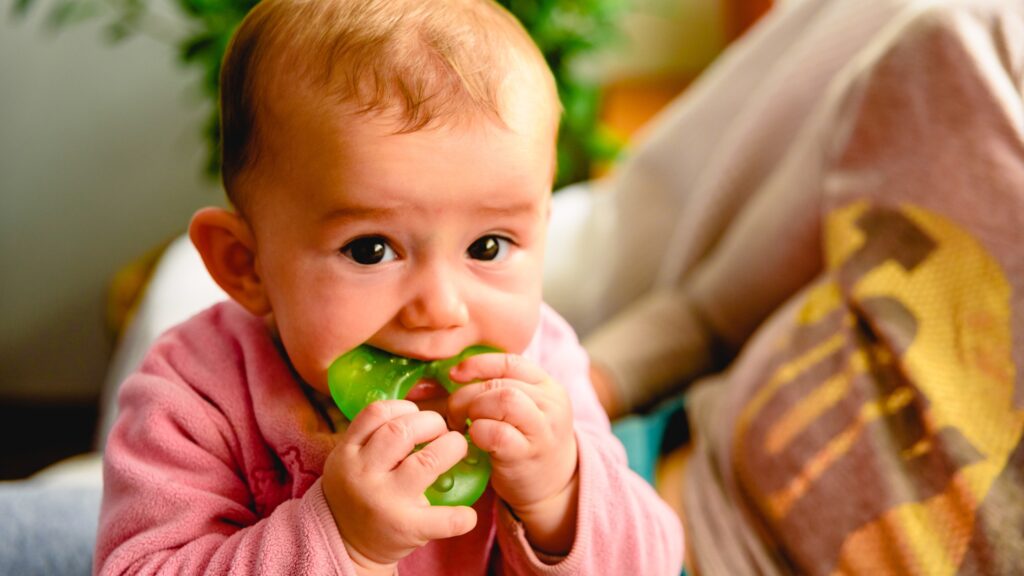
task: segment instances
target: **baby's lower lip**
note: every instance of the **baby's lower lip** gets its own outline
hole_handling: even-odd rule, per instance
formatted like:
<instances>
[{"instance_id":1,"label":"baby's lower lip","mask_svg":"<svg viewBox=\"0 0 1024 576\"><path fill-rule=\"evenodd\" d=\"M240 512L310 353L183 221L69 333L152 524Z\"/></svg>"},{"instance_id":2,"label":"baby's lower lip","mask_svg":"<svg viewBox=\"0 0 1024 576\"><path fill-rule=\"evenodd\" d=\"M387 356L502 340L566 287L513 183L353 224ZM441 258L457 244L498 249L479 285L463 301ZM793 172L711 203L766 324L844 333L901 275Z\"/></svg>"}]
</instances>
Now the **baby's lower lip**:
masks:
<instances>
[{"instance_id":1,"label":"baby's lower lip","mask_svg":"<svg viewBox=\"0 0 1024 576\"><path fill-rule=\"evenodd\" d=\"M404 399L411 401L423 401L442 397L447 395L447 391L438 383L431 379L421 379L417 384L412 387Z\"/></svg>"}]
</instances>

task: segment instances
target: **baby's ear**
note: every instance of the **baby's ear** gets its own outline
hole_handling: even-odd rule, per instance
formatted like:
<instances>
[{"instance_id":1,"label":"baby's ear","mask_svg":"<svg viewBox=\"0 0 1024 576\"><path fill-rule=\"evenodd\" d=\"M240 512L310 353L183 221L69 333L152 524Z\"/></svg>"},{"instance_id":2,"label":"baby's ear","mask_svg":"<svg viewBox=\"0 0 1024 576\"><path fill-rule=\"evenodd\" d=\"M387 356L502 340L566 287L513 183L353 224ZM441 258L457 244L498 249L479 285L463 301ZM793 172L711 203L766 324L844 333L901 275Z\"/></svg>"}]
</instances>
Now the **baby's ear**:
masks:
<instances>
[{"instance_id":1,"label":"baby's ear","mask_svg":"<svg viewBox=\"0 0 1024 576\"><path fill-rule=\"evenodd\" d=\"M196 212L192 218L189 230L190 238L200 254L208 271L216 283L236 301L254 315L264 316L272 310L258 271L254 237L247 222L236 213L222 208L207 207Z\"/></svg>"}]
</instances>

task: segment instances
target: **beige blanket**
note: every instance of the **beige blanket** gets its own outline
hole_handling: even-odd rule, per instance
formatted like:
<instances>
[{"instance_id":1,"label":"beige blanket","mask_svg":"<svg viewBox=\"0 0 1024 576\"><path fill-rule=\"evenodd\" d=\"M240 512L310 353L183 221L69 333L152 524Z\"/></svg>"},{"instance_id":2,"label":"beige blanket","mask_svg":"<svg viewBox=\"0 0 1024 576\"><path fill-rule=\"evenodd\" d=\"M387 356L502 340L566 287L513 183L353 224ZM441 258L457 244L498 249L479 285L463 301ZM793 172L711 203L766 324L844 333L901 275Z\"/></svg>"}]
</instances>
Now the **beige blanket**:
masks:
<instances>
[{"instance_id":1,"label":"beige blanket","mask_svg":"<svg viewBox=\"0 0 1024 576\"><path fill-rule=\"evenodd\" d=\"M778 169L747 200L708 255L692 268L684 284L686 303L718 339L736 347L737 357L727 370L695 387L687 401L696 437L684 493L690 564L700 574L1024 574L1024 104L1024 5L1016 0L942 1L890 25L835 84L788 149Z\"/></svg>"}]
</instances>

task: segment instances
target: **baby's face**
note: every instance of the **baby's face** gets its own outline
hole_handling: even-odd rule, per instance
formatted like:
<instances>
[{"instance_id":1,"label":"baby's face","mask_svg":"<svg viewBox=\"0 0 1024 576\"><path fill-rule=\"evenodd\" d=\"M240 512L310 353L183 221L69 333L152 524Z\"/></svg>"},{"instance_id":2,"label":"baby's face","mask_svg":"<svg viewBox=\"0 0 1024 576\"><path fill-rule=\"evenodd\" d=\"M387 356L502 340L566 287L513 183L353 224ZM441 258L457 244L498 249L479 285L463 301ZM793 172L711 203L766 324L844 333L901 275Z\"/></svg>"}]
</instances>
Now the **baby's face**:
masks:
<instances>
[{"instance_id":1,"label":"baby's face","mask_svg":"<svg viewBox=\"0 0 1024 576\"><path fill-rule=\"evenodd\" d=\"M264 133L268 146L252 184L248 215L256 243L256 265L273 309L272 320L297 371L312 386L327 393L326 369L337 356L364 342L398 355L427 360L451 357L473 344L488 344L510 352L520 352L528 345L539 318L542 260L555 152L552 122L523 113L506 129L486 120L395 135L394 126L375 117L347 116L295 105L286 120Z\"/></svg>"}]
</instances>

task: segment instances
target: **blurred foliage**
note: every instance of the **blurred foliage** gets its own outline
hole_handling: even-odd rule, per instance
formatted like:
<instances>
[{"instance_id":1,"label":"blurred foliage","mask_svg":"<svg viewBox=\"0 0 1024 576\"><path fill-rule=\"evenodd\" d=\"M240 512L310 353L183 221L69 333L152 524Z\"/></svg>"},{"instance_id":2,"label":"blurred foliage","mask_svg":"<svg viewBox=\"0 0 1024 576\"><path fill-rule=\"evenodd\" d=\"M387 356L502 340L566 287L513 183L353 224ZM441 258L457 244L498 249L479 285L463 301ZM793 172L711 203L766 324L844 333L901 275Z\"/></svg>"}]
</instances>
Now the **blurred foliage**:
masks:
<instances>
[{"instance_id":1,"label":"blurred foliage","mask_svg":"<svg viewBox=\"0 0 1024 576\"><path fill-rule=\"evenodd\" d=\"M591 165L614 159L621 147L621 142L602 126L599 118L601 89L599 85L574 73L573 64L576 59L612 45L620 38L616 24L630 0L497 0L518 17L540 48L555 76L564 109L558 144L559 167L555 188L590 178ZM186 27L183 33L168 27L149 0L53 0L46 13L46 25L55 31L86 20L102 19L106 37L114 43L139 34L154 36L174 46L183 65L200 70L202 74L201 91L211 104L211 113L203 129L209 148L206 170L212 176L219 175L219 122L216 104L221 60L232 32L258 0L169 0L170 8L181 11ZM12 10L15 17L24 17L39 0L14 0Z\"/></svg>"}]
</instances>

